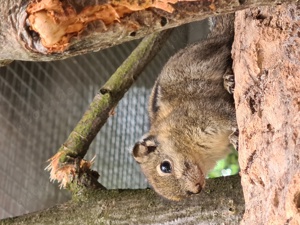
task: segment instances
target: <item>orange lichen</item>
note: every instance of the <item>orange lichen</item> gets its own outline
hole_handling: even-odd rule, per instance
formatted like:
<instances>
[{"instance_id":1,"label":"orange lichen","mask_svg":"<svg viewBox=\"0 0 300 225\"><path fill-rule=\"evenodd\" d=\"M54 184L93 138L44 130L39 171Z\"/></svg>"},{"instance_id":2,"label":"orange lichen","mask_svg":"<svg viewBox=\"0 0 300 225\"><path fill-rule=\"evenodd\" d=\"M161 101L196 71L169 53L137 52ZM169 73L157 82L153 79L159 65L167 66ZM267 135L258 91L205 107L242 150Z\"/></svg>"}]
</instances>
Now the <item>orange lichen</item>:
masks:
<instances>
[{"instance_id":1,"label":"orange lichen","mask_svg":"<svg viewBox=\"0 0 300 225\"><path fill-rule=\"evenodd\" d=\"M48 49L48 52L59 52L63 51L68 47L71 37L75 36L82 32L88 23L99 20L102 21L105 26L118 22L127 14L152 7L159 8L168 12L173 12L173 7L168 3L175 3L179 0L143 0L145 1L137 0L112 0L108 3L100 5L88 6L84 8L79 12L76 11L68 1L60 0L32 0L27 9L29 24L30 22L30 28L39 34L42 45ZM137 24L134 29L138 29Z\"/></svg>"},{"instance_id":2,"label":"orange lichen","mask_svg":"<svg viewBox=\"0 0 300 225\"><path fill-rule=\"evenodd\" d=\"M60 184L59 187L61 188L65 188L69 183L73 181L76 175L80 172L89 171L94 161L95 157L90 161L85 161L87 160L80 159L78 163L76 163L76 159L75 158L72 162L60 163L60 159L62 155L63 152L57 152L53 157L49 159L50 163L45 169L45 170L50 171L50 180L53 181L57 180Z\"/></svg>"}]
</instances>

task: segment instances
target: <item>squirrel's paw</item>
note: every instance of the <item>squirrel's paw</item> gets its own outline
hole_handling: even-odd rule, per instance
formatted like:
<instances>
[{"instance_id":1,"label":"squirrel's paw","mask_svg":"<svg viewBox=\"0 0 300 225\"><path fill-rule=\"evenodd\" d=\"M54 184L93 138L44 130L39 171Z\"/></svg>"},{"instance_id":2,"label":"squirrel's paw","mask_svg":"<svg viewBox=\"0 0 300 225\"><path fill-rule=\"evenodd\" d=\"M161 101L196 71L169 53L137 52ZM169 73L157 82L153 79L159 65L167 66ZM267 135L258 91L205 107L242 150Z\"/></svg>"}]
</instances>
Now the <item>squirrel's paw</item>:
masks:
<instances>
[{"instance_id":1,"label":"squirrel's paw","mask_svg":"<svg viewBox=\"0 0 300 225\"><path fill-rule=\"evenodd\" d=\"M228 68L223 76L224 82L224 88L231 94L235 93L234 92L235 83L234 76L233 72L231 68Z\"/></svg>"},{"instance_id":2,"label":"squirrel's paw","mask_svg":"<svg viewBox=\"0 0 300 225\"><path fill-rule=\"evenodd\" d=\"M229 137L230 142L237 151L238 151L238 144L239 134L239 130L237 129L236 128L234 132L233 130L233 132Z\"/></svg>"}]
</instances>

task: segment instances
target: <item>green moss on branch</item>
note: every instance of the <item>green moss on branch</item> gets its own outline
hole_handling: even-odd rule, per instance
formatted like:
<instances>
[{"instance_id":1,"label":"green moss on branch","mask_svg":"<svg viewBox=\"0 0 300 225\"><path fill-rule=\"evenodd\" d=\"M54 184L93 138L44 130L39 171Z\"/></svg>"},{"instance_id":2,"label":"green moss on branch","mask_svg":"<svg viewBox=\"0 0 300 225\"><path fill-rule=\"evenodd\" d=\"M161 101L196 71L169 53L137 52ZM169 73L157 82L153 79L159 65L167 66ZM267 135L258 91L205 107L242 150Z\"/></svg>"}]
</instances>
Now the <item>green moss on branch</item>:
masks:
<instances>
[{"instance_id":1,"label":"green moss on branch","mask_svg":"<svg viewBox=\"0 0 300 225\"><path fill-rule=\"evenodd\" d=\"M94 98L91 104L65 142L58 151L56 155L50 159L50 164L47 169L51 171L51 179L60 181L63 187L69 186L71 191L78 193L78 190L72 185L67 185L71 182L77 185L82 184L83 179L85 184L83 186L84 189L90 185L93 189L96 187L103 187L102 185L98 185L95 179L95 172L89 169L92 163L82 160L84 157L91 143L100 129L111 115L114 109L127 91L138 77L146 66L161 48L164 42L170 34L170 30L159 33L155 33L143 39L139 45L116 71L101 89ZM90 174L91 181L87 181L86 177L82 178L83 173Z\"/></svg>"}]
</instances>

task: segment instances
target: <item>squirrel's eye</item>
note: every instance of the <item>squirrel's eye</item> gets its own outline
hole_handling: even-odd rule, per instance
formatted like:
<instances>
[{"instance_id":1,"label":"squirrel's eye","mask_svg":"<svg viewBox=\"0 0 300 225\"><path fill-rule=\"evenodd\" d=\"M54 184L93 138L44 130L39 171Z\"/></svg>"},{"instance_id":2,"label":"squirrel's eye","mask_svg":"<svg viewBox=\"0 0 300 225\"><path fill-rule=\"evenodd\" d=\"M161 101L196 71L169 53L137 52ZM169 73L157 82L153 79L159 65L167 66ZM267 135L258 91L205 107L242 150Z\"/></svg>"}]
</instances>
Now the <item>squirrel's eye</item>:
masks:
<instances>
[{"instance_id":1,"label":"squirrel's eye","mask_svg":"<svg viewBox=\"0 0 300 225\"><path fill-rule=\"evenodd\" d=\"M172 170L171 165L169 161L163 161L160 165L160 170L164 173L171 173Z\"/></svg>"}]
</instances>

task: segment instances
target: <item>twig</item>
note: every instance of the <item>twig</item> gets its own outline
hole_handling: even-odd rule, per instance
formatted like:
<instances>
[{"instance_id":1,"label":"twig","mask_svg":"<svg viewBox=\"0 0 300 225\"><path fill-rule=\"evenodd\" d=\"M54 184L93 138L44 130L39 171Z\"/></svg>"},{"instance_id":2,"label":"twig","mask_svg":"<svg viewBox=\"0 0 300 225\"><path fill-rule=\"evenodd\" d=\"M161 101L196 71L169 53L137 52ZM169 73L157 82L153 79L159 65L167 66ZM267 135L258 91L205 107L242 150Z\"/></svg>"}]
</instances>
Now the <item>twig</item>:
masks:
<instances>
[{"instance_id":1,"label":"twig","mask_svg":"<svg viewBox=\"0 0 300 225\"><path fill-rule=\"evenodd\" d=\"M160 33L155 33L144 38L138 46L117 70L100 90L94 98L89 107L68 138L55 155L49 160L50 162L46 169L50 171L50 179L59 181L61 187L68 187L72 193L77 192L77 187L69 186L73 182L75 186L79 183L86 187L99 188L105 188L97 182L99 176L97 172L90 170L93 161L85 161L83 159L91 143L96 135L112 113L118 103L140 74L145 67L161 48L164 42L169 36L171 31L167 30Z\"/></svg>"}]
</instances>

